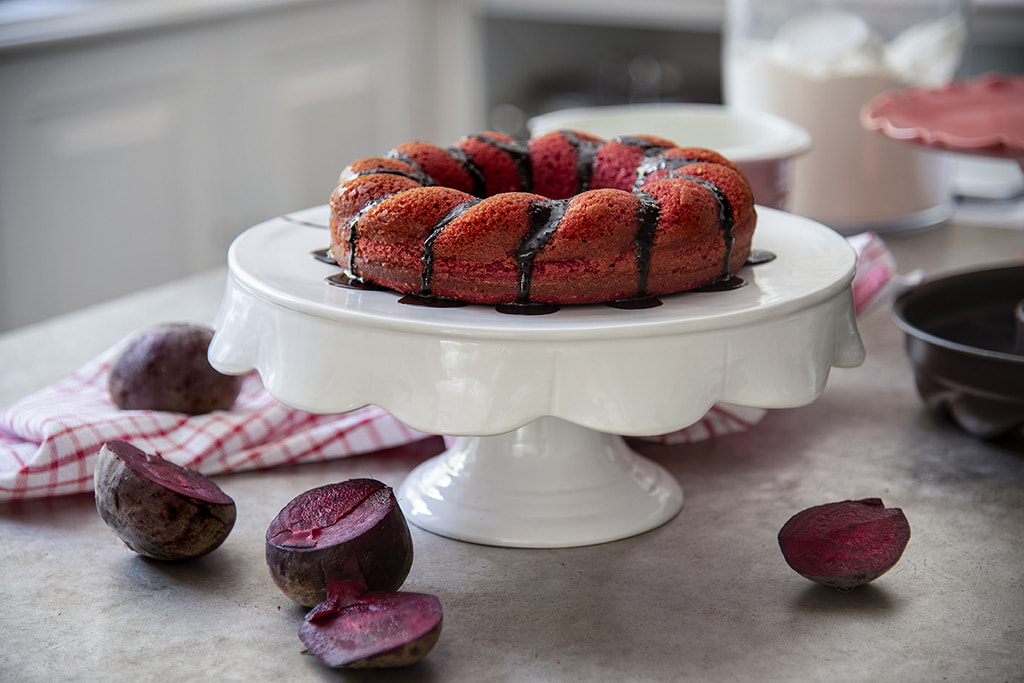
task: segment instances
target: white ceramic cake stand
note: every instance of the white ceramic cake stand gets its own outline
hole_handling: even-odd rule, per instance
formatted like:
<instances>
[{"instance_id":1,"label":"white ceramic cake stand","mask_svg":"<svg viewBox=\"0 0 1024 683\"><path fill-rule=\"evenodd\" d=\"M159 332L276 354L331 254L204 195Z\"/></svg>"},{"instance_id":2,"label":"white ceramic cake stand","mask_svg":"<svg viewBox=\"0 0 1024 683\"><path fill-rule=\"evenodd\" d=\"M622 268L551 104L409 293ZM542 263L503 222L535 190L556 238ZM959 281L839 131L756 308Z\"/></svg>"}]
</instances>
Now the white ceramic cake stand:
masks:
<instances>
[{"instance_id":1,"label":"white ceramic cake stand","mask_svg":"<svg viewBox=\"0 0 1024 683\"><path fill-rule=\"evenodd\" d=\"M795 407L812 402L823 390L830 368L858 366L864 355L853 313L852 285L856 255L843 237L810 220L761 207L754 246L777 254L775 261L743 269L746 287L724 292L697 292L663 297L662 307L624 311L600 305L565 307L553 314L537 316L504 315L487 306L433 308L400 304L396 293L337 288L324 280L341 269L314 259L310 252L327 247L326 208L319 207L259 224L237 237L229 252L229 279L210 351L211 364L226 374L258 370L269 393L285 404L313 412L338 413L375 403L418 431L459 436L449 450L417 467L398 489L399 501L412 524L447 537L486 544L519 547L566 547L600 543L643 533L672 519L683 506L680 485L663 468L633 452L619 435L655 435L690 426L718 401L765 408Z\"/></svg>"}]
</instances>

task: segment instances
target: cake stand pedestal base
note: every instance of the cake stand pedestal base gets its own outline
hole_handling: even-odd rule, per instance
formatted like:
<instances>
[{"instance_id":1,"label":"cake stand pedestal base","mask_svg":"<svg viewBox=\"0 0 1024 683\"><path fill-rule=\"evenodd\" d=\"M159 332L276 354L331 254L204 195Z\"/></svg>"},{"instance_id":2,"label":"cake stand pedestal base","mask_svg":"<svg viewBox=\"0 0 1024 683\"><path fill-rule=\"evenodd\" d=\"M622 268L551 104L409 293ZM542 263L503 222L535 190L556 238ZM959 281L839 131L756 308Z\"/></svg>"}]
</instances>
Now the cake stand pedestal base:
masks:
<instances>
[{"instance_id":1,"label":"cake stand pedestal base","mask_svg":"<svg viewBox=\"0 0 1024 683\"><path fill-rule=\"evenodd\" d=\"M673 518L683 507L683 492L674 478L660 466L632 451L621 437L602 433L553 417L543 417L504 435L456 438L450 449L416 467L399 487L398 498L410 522L423 529L458 540L505 547L569 547L590 545L626 538L656 528Z\"/></svg>"}]
</instances>

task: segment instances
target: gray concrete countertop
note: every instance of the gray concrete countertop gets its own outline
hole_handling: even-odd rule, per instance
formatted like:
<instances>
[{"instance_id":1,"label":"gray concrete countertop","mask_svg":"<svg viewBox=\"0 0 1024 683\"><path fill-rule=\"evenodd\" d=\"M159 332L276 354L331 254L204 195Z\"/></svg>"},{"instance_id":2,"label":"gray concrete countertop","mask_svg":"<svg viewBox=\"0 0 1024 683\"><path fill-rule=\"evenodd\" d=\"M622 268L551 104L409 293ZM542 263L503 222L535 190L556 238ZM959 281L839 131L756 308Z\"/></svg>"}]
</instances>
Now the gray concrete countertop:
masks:
<instances>
[{"instance_id":1,"label":"gray concrete countertop","mask_svg":"<svg viewBox=\"0 0 1024 683\"><path fill-rule=\"evenodd\" d=\"M444 630L435 651L415 667L383 672L331 671L304 652L296 633L304 611L285 598L270 580L263 557L264 531L276 512L296 494L327 482L370 475L396 487L412 467L441 448L438 438L393 451L318 464L221 476L216 480L238 504L238 524L223 546L206 558L176 565L143 560L124 547L98 518L89 494L0 506L0 643L0 679L24 681L83 680L603 681L756 680L1024 681L1024 455L975 440L925 411L914 389L900 334L883 306L860 321L868 358L861 368L834 370L822 398L804 408L773 411L750 432L687 446L635 445L678 477L687 496L683 511L655 531L620 542L565 550L502 549L457 542L413 528L416 558L405 588L439 595L445 608ZM0 406L65 374L139 325L164 320L210 320L219 302L225 273L218 271L0 336ZM790 515L813 504L874 496L904 510L913 529L910 544L896 567L870 586L843 593L812 584L789 569L779 551L775 535ZM921 267L931 274L982 264L1021 260L1024 231L950 224L932 230L886 236L903 272Z\"/></svg>"}]
</instances>

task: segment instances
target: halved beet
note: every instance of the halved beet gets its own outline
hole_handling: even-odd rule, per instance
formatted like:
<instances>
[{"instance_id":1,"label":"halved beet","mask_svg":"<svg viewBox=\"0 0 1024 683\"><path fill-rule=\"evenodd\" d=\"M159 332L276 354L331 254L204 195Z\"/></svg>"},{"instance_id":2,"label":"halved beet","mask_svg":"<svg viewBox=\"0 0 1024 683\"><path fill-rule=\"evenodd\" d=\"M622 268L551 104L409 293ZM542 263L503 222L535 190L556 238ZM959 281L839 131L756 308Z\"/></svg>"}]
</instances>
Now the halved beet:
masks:
<instances>
[{"instance_id":1,"label":"halved beet","mask_svg":"<svg viewBox=\"0 0 1024 683\"><path fill-rule=\"evenodd\" d=\"M374 479L354 479L313 489L298 495L282 509L270 525L266 535L266 558L273 580L289 598L304 606L317 605L328 598L327 584L350 582L362 586L362 591L394 591L401 586L409 572L413 561L412 539L404 516L390 487Z\"/></svg>"},{"instance_id":2,"label":"halved beet","mask_svg":"<svg viewBox=\"0 0 1024 683\"><path fill-rule=\"evenodd\" d=\"M439 599L435 596L421 593L401 592L369 592L355 597L343 594L334 595L313 609L306 617L299 631L300 639L323 664L331 667L378 668L410 665L422 659L433 647L439 638L444 614Z\"/></svg>"},{"instance_id":3,"label":"halved beet","mask_svg":"<svg viewBox=\"0 0 1024 683\"><path fill-rule=\"evenodd\" d=\"M900 558L910 538L910 526L902 510L898 508L886 508L879 498L870 498L861 500L848 500L808 508L791 517L781 529L778 536L779 545L788 564L796 571L810 580L829 586L846 589L869 583L889 570Z\"/></svg>"},{"instance_id":4,"label":"halved beet","mask_svg":"<svg viewBox=\"0 0 1024 683\"><path fill-rule=\"evenodd\" d=\"M236 516L235 502L212 481L200 473L177 465L157 455L147 453L125 441L116 440L105 443L99 452L94 477L95 500L100 516L133 551L148 557L160 560L181 560L201 556L217 548L227 537L233 527Z\"/></svg>"}]
</instances>

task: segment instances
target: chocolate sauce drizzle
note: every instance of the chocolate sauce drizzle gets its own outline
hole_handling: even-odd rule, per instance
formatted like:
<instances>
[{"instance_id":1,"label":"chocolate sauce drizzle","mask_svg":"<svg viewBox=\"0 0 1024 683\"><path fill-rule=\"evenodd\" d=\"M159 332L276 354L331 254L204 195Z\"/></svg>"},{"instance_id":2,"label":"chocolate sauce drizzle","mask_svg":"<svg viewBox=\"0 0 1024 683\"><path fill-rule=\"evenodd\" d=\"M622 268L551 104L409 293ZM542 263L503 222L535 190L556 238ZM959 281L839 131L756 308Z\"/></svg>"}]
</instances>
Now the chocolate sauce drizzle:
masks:
<instances>
[{"instance_id":1,"label":"chocolate sauce drizzle","mask_svg":"<svg viewBox=\"0 0 1024 683\"><path fill-rule=\"evenodd\" d=\"M396 149L392 149L387 156L392 159L402 162L414 168L416 172L428 177L429 176L417 161L407 154ZM434 184L432 180L431 185Z\"/></svg>"},{"instance_id":2,"label":"chocolate sauce drizzle","mask_svg":"<svg viewBox=\"0 0 1024 683\"><path fill-rule=\"evenodd\" d=\"M458 205L450 210L435 224L425 240L423 246L423 254L421 258L423 265L421 273L421 295L432 295L431 288L435 260L434 256L433 245L437 238L443 231L445 227L472 207L480 203L482 199L474 199Z\"/></svg>"},{"instance_id":3,"label":"chocolate sauce drizzle","mask_svg":"<svg viewBox=\"0 0 1024 683\"><path fill-rule=\"evenodd\" d=\"M538 302L517 302L495 305L496 312L513 315L545 315L560 311L560 305ZM461 307L470 306L468 302L430 294L418 293L416 294L404 294L397 300L400 304L430 307ZM341 272L326 277L325 281L332 285L345 288L374 291L394 291L345 272ZM629 298L609 301L604 304L608 307L627 310L638 310L656 307L663 305L662 300L655 296L638 296ZM728 291L744 286L746 282L740 277L730 275L679 294ZM751 255L745 265L754 266L769 262L776 258L775 254L766 250L752 250ZM330 256L330 249L321 249L310 252L315 259L334 265L338 265Z\"/></svg>"},{"instance_id":4,"label":"chocolate sauce drizzle","mask_svg":"<svg viewBox=\"0 0 1024 683\"><path fill-rule=\"evenodd\" d=\"M610 301L605 304L608 307L627 310L638 310L658 307L664 303L658 297L652 296L643 296Z\"/></svg>"},{"instance_id":5,"label":"chocolate sauce drizzle","mask_svg":"<svg viewBox=\"0 0 1024 683\"><path fill-rule=\"evenodd\" d=\"M515 256L519 271L516 304L529 304L534 262L555 232L569 204L569 200L534 201L528 208L530 221L528 231L516 249Z\"/></svg>"},{"instance_id":6,"label":"chocolate sauce drizzle","mask_svg":"<svg viewBox=\"0 0 1024 683\"><path fill-rule=\"evenodd\" d=\"M745 280L735 275L730 274L718 278L712 281L699 286L690 291L697 292L715 292L728 291L742 287L746 284Z\"/></svg>"},{"instance_id":7,"label":"chocolate sauce drizzle","mask_svg":"<svg viewBox=\"0 0 1024 683\"><path fill-rule=\"evenodd\" d=\"M316 260L333 265L338 265L332 254L330 248L323 248L311 252L311 254Z\"/></svg>"},{"instance_id":8,"label":"chocolate sauce drizzle","mask_svg":"<svg viewBox=\"0 0 1024 683\"><path fill-rule=\"evenodd\" d=\"M722 279L730 277L730 264L735 240L733 230L735 224L732 206L724 192L715 184L703 178L682 173L673 175L673 177L691 180L710 192L717 202L718 210L718 217L721 231L726 247L723 265Z\"/></svg>"},{"instance_id":9,"label":"chocolate sauce drizzle","mask_svg":"<svg viewBox=\"0 0 1024 683\"><path fill-rule=\"evenodd\" d=\"M340 272L324 278L328 283L337 286L346 288L373 291L389 291L387 288L367 280L349 274L345 272Z\"/></svg>"},{"instance_id":10,"label":"chocolate sauce drizzle","mask_svg":"<svg viewBox=\"0 0 1024 683\"><path fill-rule=\"evenodd\" d=\"M508 141L502 140L483 134L479 134L472 137L477 140L502 150L510 157L516 167L520 182L521 191L530 191L533 186L532 162L530 156L528 144L518 140Z\"/></svg>"},{"instance_id":11,"label":"chocolate sauce drizzle","mask_svg":"<svg viewBox=\"0 0 1024 683\"><path fill-rule=\"evenodd\" d=\"M438 308L464 307L470 304L467 302L440 296L419 294L404 294L397 302L402 304Z\"/></svg>"},{"instance_id":12,"label":"chocolate sauce drizzle","mask_svg":"<svg viewBox=\"0 0 1024 683\"><path fill-rule=\"evenodd\" d=\"M777 258L776 254L770 251L761 249L752 249L749 254L745 265L758 265L770 262Z\"/></svg>"},{"instance_id":13,"label":"chocolate sauce drizzle","mask_svg":"<svg viewBox=\"0 0 1024 683\"><path fill-rule=\"evenodd\" d=\"M595 140L582 140L572 131L562 130L561 133L569 144L573 147L576 158L577 194L587 191L592 180L594 159L598 150L603 143Z\"/></svg>"},{"instance_id":14,"label":"chocolate sauce drizzle","mask_svg":"<svg viewBox=\"0 0 1024 683\"><path fill-rule=\"evenodd\" d=\"M639 148L644 151L645 156L649 156L661 153L670 148L658 144L644 138L628 136L613 137L613 141L626 145Z\"/></svg>"},{"instance_id":15,"label":"chocolate sauce drizzle","mask_svg":"<svg viewBox=\"0 0 1024 683\"><path fill-rule=\"evenodd\" d=\"M478 197L484 197L486 193L486 179L480 167L460 148L455 146L444 149L456 162L460 164L470 177L473 189L472 194Z\"/></svg>"},{"instance_id":16,"label":"chocolate sauce drizzle","mask_svg":"<svg viewBox=\"0 0 1024 683\"><path fill-rule=\"evenodd\" d=\"M496 312L511 315L523 315L527 316L552 314L560 310L560 306L556 304L537 302L516 302L512 303L500 304L495 306Z\"/></svg>"},{"instance_id":17,"label":"chocolate sauce drizzle","mask_svg":"<svg viewBox=\"0 0 1024 683\"><path fill-rule=\"evenodd\" d=\"M679 169L694 163L698 163L701 160L685 157L665 157L660 155L646 156L637 169L637 178L634 184L633 192L637 192L644 185L647 175L659 170L668 170L671 177L679 177L671 175Z\"/></svg>"},{"instance_id":18,"label":"chocolate sauce drizzle","mask_svg":"<svg viewBox=\"0 0 1024 683\"><path fill-rule=\"evenodd\" d=\"M390 197L394 196L393 193L385 196L378 198L362 207L358 213L350 220L347 226L348 234L347 240L349 249L347 271L354 277L358 277L355 270L356 242L358 235L357 229L359 220L368 212Z\"/></svg>"},{"instance_id":19,"label":"chocolate sauce drizzle","mask_svg":"<svg viewBox=\"0 0 1024 683\"><path fill-rule=\"evenodd\" d=\"M399 159L395 158L408 164L413 167L412 171L379 167L360 171L355 174L358 177L376 174L384 174L401 176L412 180L424 186L433 186L436 184L433 178L429 174L425 173L421 167L410 159Z\"/></svg>"},{"instance_id":20,"label":"chocolate sauce drizzle","mask_svg":"<svg viewBox=\"0 0 1024 683\"><path fill-rule=\"evenodd\" d=\"M637 213L637 232L634 240L636 247L637 271L637 277L636 298L642 298L646 296L648 279L651 262L651 252L659 223L660 215L660 205L654 196L644 192L635 192L639 201Z\"/></svg>"}]
</instances>

